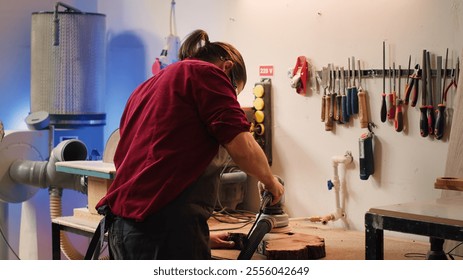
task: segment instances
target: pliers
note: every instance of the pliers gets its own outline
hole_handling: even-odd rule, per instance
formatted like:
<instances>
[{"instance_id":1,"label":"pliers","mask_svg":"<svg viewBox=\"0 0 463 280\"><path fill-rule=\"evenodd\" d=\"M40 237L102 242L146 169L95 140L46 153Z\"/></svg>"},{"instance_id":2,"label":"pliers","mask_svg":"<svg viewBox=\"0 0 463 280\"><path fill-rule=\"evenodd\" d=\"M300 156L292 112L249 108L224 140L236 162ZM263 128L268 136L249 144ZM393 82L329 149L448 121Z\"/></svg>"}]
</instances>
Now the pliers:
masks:
<instances>
[{"instance_id":1,"label":"pliers","mask_svg":"<svg viewBox=\"0 0 463 280\"><path fill-rule=\"evenodd\" d=\"M421 72L420 65L416 63L413 74L409 76L411 79L410 83L407 88L405 95L404 103L407 104L409 103L410 94L413 93L412 96L411 107L415 107L417 102L418 96L418 83L421 78Z\"/></svg>"},{"instance_id":2,"label":"pliers","mask_svg":"<svg viewBox=\"0 0 463 280\"><path fill-rule=\"evenodd\" d=\"M455 86L453 87L457 88L457 80L459 72L459 61L458 59L456 66L452 71L451 79L449 84L446 88L443 95L442 99L444 104L446 103L447 93L452 86Z\"/></svg>"}]
</instances>

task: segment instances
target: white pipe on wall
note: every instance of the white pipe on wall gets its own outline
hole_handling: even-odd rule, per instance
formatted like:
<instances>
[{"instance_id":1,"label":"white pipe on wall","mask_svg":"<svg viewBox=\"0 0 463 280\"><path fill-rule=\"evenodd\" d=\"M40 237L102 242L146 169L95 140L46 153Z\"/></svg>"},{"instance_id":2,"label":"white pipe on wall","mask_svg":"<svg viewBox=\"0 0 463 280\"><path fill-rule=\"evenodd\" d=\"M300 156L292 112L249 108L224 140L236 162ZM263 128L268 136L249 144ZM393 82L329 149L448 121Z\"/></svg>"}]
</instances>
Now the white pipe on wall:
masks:
<instances>
[{"instance_id":1,"label":"white pipe on wall","mask_svg":"<svg viewBox=\"0 0 463 280\"><path fill-rule=\"evenodd\" d=\"M333 189L335 193L335 212L333 212L323 216L315 216L309 217L309 220L313 222L322 222L320 223L325 224L331 221L335 221L345 217L345 212L344 208L341 204L341 196L344 192L343 184L345 183L344 175L342 181L340 180L339 173L339 165L342 164L345 166L351 163L353 159L351 152L347 151L345 155L341 156L332 156L333 177L331 181L330 179L327 184L331 185L330 190ZM342 195L343 199L345 195Z\"/></svg>"}]
</instances>

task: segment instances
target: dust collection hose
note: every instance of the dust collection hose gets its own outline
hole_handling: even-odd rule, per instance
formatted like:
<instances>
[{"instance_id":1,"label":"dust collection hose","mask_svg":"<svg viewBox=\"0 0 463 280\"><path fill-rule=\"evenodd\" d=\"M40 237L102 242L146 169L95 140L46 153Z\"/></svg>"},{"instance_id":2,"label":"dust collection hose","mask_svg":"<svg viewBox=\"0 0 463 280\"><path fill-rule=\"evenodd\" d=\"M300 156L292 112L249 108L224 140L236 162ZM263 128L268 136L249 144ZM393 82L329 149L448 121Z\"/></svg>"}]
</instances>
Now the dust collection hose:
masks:
<instances>
[{"instance_id":1,"label":"dust collection hose","mask_svg":"<svg viewBox=\"0 0 463 280\"><path fill-rule=\"evenodd\" d=\"M268 218L263 218L258 221L254 229L246 243L244 248L241 251L237 259L240 260L249 260L251 259L259 244L262 240L264 236L272 230L273 226L273 221Z\"/></svg>"},{"instance_id":2,"label":"dust collection hose","mask_svg":"<svg viewBox=\"0 0 463 280\"><path fill-rule=\"evenodd\" d=\"M258 246L266 234L270 232L273 228L287 226L288 224L288 217L281 208L281 200L271 207L271 205L273 198L272 194L265 190L263 183L259 181L258 186L259 190L264 190L261 197L261 203L260 210L255 223L251 229L243 248L240 253L237 259L240 260L250 260L252 257ZM284 181L279 177L275 176L282 185L284 185Z\"/></svg>"}]
</instances>

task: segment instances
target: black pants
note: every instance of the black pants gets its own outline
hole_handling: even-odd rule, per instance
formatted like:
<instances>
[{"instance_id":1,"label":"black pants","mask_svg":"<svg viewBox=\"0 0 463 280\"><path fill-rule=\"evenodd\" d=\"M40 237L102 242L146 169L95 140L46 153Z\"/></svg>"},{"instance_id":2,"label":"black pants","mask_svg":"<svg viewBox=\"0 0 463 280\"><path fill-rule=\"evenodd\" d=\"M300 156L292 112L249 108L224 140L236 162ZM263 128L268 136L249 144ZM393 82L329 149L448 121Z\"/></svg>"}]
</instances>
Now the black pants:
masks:
<instances>
[{"instance_id":1,"label":"black pants","mask_svg":"<svg viewBox=\"0 0 463 280\"><path fill-rule=\"evenodd\" d=\"M153 216L142 222L137 222L133 220L116 217L109 231L110 250L114 259L143 259L147 260L158 259L210 259L211 255L209 245L209 229L207 224L208 214L206 217L196 205L185 205L181 208L172 213L165 211Z\"/></svg>"},{"instance_id":2,"label":"black pants","mask_svg":"<svg viewBox=\"0 0 463 280\"><path fill-rule=\"evenodd\" d=\"M116 216L109 230L109 248L114 259L182 259L186 260L195 259L211 259L211 254L209 243L209 228L207 222L213 211L218 196L219 178L221 169L228 158L226 151L221 147L217 155L199 179L180 194L180 196L157 213L140 222Z\"/></svg>"}]
</instances>

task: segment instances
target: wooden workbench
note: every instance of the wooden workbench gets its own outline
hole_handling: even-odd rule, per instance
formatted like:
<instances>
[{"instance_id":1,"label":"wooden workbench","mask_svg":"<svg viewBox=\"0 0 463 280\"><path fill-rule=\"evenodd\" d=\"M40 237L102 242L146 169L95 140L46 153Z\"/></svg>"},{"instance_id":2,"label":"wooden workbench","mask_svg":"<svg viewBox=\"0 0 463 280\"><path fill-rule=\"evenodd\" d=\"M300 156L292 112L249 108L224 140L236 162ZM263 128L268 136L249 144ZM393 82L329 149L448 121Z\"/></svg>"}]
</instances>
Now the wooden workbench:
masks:
<instances>
[{"instance_id":1,"label":"wooden workbench","mask_svg":"<svg viewBox=\"0 0 463 280\"><path fill-rule=\"evenodd\" d=\"M422 201L390 205L372 208L365 214L365 230L366 238L365 259L384 259L384 230L427 236L430 237L430 248L434 251L440 251L440 256L430 255L430 258L446 259L442 246L445 239L463 241L463 197L454 197L452 198L442 198L430 201Z\"/></svg>"},{"instance_id":2,"label":"wooden workbench","mask_svg":"<svg viewBox=\"0 0 463 280\"><path fill-rule=\"evenodd\" d=\"M294 218L290 220L291 231L298 232L320 237L324 239L326 256L321 259L325 260L361 260L365 258L365 233L361 231L354 231L313 223L303 218ZM79 208L74 210L74 216L58 217L52 220L52 233L53 259L60 259L60 231L70 232L76 234L84 236L91 237L98 224L100 217L99 215L91 214L84 208ZM384 258L391 260L414 259L423 259L429 248L429 243L410 239L390 237L384 237ZM244 224L232 224L220 222L212 218L209 221L211 231L215 231L247 233L251 225L250 224L238 229L236 229ZM230 249L216 249L211 251L214 259L236 259L241 251ZM266 260L264 255L257 253L252 258L256 260Z\"/></svg>"},{"instance_id":3,"label":"wooden workbench","mask_svg":"<svg viewBox=\"0 0 463 280\"><path fill-rule=\"evenodd\" d=\"M365 259L365 233L362 231L357 231L334 227L331 225L323 225L318 223L314 223L305 218L290 218L290 226L292 231L320 237L324 239L326 256L320 259L325 260L361 260ZM400 238L387 235L384 239L384 259L393 260L424 259L429 249L429 243L414 239L412 235L410 238ZM237 230L238 224L229 224L215 221L212 217L209 222L211 231L248 233L251 224ZM239 250L221 249L212 250L213 259L237 259L240 252ZM257 253L253 255L253 259L267 259L264 255Z\"/></svg>"}]
</instances>

